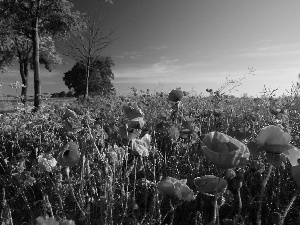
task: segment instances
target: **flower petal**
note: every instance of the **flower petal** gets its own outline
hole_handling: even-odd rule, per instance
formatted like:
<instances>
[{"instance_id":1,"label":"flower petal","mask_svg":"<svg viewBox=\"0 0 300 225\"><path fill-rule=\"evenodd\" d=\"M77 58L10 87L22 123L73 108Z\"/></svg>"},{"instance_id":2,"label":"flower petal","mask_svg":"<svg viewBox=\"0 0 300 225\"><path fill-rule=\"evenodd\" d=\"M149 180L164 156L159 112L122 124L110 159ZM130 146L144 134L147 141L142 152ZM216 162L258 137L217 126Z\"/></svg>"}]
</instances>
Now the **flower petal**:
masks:
<instances>
[{"instance_id":1,"label":"flower petal","mask_svg":"<svg viewBox=\"0 0 300 225\"><path fill-rule=\"evenodd\" d=\"M281 129L279 126L271 125L263 128L262 128L258 135L255 139L259 145L263 146L264 145L286 145L291 141L291 137L290 134Z\"/></svg>"},{"instance_id":2,"label":"flower petal","mask_svg":"<svg viewBox=\"0 0 300 225\"><path fill-rule=\"evenodd\" d=\"M290 164L293 166L297 166L299 165L298 160L299 158L300 160L300 150L297 148L293 146L293 148L291 148L288 150L283 152L283 154L285 154L289 160Z\"/></svg>"}]
</instances>

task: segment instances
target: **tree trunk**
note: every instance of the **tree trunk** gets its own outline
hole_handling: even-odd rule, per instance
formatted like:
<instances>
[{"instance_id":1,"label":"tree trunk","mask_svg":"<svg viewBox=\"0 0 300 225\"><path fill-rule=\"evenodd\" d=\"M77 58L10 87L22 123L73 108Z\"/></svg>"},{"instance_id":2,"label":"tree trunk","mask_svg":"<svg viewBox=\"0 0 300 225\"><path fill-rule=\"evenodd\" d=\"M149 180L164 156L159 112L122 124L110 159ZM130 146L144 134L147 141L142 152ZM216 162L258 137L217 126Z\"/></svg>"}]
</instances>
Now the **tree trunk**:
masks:
<instances>
[{"instance_id":1,"label":"tree trunk","mask_svg":"<svg viewBox=\"0 0 300 225\"><path fill-rule=\"evenodd\" d=\"M32 36L33 48L33 60L34 80L34 103L35 111L39 110L40 105L41 101L41 89L40 78L39 55L39 35L38 30L39 24L39 20L38 16L37 16L34 23L34 27ZM37 6L37 10L39 10L40 2L40 0L36 0L38 5Z\"/></svg>"},{"instance_id":2,"label":"tree trunk","mask_svg":"<svg viewBox=\"0 0 300 225\"><path fill-rule=\"evenodd\" d=\"M88 98L89 94L89 84L90 68L90 59L88 59L86 66L86 72L85 83L86 87L85 85L84 100L85 100Z\"/></svg>"},{"instance_id":3,"label":"tree trunk","mask_svg":"<svg viewBox=\"0 0 300 225\"><path fill-rule=\"evenodd\" d=\"M26 104L27 100L28 81L28 63L20 60L20 72L22 80L23 88L22 86L21 95L22 103L25 104Z\"/></svg>"}]
</instances>

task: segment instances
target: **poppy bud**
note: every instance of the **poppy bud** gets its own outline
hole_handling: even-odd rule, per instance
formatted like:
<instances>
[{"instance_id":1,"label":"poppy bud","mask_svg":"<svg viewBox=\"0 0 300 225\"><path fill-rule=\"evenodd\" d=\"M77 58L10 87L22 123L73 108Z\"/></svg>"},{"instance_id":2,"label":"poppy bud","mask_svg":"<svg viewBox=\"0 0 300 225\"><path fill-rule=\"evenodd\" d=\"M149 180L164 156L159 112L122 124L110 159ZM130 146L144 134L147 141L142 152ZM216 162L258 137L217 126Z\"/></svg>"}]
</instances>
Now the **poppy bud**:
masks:
<instances>
[{"instance_id":1,"label":"poppy bud","mask_svg":"<svg viewBox=\"0 0 300 225\"><path fill-rule=\"evenodd\" d=\"M225 172L225 176L229 179L231 179L235 177L236 175L235 171L232 169L227 169Z\"/></svg>"},{"instance_id":2,"label":"poppy bud","mask_svg":"<svg viewBox=\"0 0 300 225\"><path fill-rule=\"evenodd\" d=\"M61 174L64 176L68 179L69 179L69 174L70 170L69 167L64 167L63 169L62 167Z\"/></svg>"},{"instance_id":3,"label":"poppy bud","mask_svg":"<svg viewBox=\"0 0 300 225\"><path fill-rule=\"evenodd\" d=\"M242 187L243 183L241 178L235 177L233 180L233 184L236 189L240 189Z\"/></svg>"},{"instance_id":4,"label":"poppy bud","mask_svg":"<svg viewBox=\"0 0 300 225\"><path fill-rule=\"evenodd\" d=\"M278 212L272 212L271 215L272 220L275 225L279 225L281 221L281 214Z\"/></svg>"}]
</instances>

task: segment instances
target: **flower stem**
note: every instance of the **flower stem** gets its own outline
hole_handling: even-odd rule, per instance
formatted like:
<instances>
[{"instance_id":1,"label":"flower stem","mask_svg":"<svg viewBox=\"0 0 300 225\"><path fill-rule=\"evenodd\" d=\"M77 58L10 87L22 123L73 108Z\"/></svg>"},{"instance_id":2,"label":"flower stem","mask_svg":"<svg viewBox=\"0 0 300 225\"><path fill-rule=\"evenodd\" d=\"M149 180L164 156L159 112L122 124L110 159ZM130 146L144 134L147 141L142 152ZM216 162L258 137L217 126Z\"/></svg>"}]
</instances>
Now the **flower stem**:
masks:
<instances>
[{"instance_id":1,"label":"flower stem","mask_svg":"<svg viewBox=\"0 0 300 225\"><path fill-rule=\"evenodd\" d=\"M257 219L257 223L255 224L260 225L261 225L261 216L262 204L264 196L266 185L270 177L273 167L273 166L274 165L270 164L269 163L268 172L262 184L260 195L259 208L258 207Z\"/></svg>"},{"instance_id":2,"label":"flower stem","mask_svg":"<svg viewBox=\"0 0 300 225\"><path fill-rule=\"evenodd\" d=\"M284 221L291 207L296 199L300 193L300 190L298 189L297 189L294 194L292 198L289 203L285 209L285 210L281 218L281 220L279 224L279 225L283 225L284 223Z\"/></svg>"}]
</instances>

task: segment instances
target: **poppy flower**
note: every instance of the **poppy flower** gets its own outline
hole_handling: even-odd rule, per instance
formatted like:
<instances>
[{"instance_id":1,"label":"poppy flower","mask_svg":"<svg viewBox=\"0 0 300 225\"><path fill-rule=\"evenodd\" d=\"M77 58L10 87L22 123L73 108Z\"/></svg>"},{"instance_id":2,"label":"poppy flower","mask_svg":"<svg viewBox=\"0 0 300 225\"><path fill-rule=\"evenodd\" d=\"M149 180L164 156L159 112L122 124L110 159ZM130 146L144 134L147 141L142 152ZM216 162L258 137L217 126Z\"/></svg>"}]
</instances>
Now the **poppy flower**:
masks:
<instances>
[{"instance_id":1,"label":"poppy flower","mask_svg":"<svg viewBox=\"0 0 300 225\"><path fill-rule=\"evenodd\" d=\"M144 114L140 108L138 106L136 102L133 102L123 106L123 110L126 117L130 120L134 119L138 117L143 117L144 115Z\"/></svg>"},{"instance_id":2,"label":"poppy flower","mask_svg":"<svg viewBox=\"0 0 300 225\"><path fill-rule=\"evenodd\" d=\"M186 179L182 180L179 180L175 178L169 177L167 177L167 178L157 183L157 190L162 194L168 195L171 196L175 196L179 198L181 200L187 201L191 201L192 200L194 196L193 192L186 184L187 180Z\"/></svg>"},{"instance_id":3,"label":"poppy flower","mask_svg":"<svg viewBox=\"0 0 300 225\"><path fill-rule=\"evenodd\" d=\"M205 157L215 165L219 167L224 169L228 169L238 167L245 167L249 160L250 153L246 145L236 139L222 133L218 132L211 132L206 134L202 142L202 149Z\"/></svg>"},{"instance_id":4,"label":"poppy flower","mask_svg":"<svg viewBox=\"0 0 300 225\"><path fill-rule=\"evenodd\" d=\"M291 140L291 136L288 132L284 131L281 127L273 125L263 127L255 139L251 141L248 143L248 147L252 155L255 155L262 151L280 154L287 150L294 148L295 147L290 144L289 144Z\"/></svg>"},{"instance_id":5,"label":"poppy flower","mask_svg":"<svg viewBox=\"0 0 300 225\"><path fill-rule=\"evenodd\" d=\"M225 179L212 175L206 175L204 176L195 178L194 181L194 183L197 189L198 190L202 193L208 195L213 195L222 193L226 190L227 186L227 183Z\"/></svg>"},{"instance_id":6,"label":"poppy flower","mask_svg":"<svg viewBox=\"0 0 300 225\"><path fill-rule=\"evenodd\" d=\"M51 172L54 167L56 166L57 162L55 158L54 158L49 154L43 154L38 156L38 165L40 169L44 171Z\"/></svg>"},{"instance_id":7,"label":"poppy flower","mask_svg":"<svg viewBox=\"0 0 300 225\"><path fill-rule=\"evenodd\" d=\"M143 157L147 157L149 156L150 144L151 140L151 136L149 134L145 134L141 139L132 139L132 152L134 155L138 155Z\"/></svg>"},{"instance_id":8,"label":"poppy flower","mask_svg":"<svg viewBox=\"0 0 300 225\"><path fill-rule=\"evenodd\" d=\"M179 101L181 101L181 98L182 100L184 94L183 93L180 88L176 88L178 89L174 89L169 93L168 98L168 100L175 103Z\"/></svg>"},{"instance_id":9,"label":"poppy flower","mask_svg":"<svg viewBox=\"0 0 300 225\"><path fill-rule=\"evenodd\" d=\"M71 220L65 220L61 221L59 225L75 225L75 221Z\"/></svg>"},{"instance_id":10,"label":"poppy flower","mask_svg":"<svg viewBox=\"0 0 300 225\"><path fill-rule=\"evenodd\" d=\"M294 147L295 148L292 148L288 150L283 152L284 156L285 154L286 156L287 157L289 161L292 166L297 166L299 165L298 161L300 158L300 150L298 148Z\"/></svg>"},{"instance_id":11,"label":"poppy flower","mask_svg":"<svg viewBox=\"0 0 300 225\"><path fill-rule=\"evenodd\" d=\"M73 142L72 142L64 145L61 150L57 159L58 164L61 166L69 167L73 167L79 163L80 157L79 150L78 152L79 147L77 143Z\"/></svg>"},{"instance_id":12,"label":"poppy flower","mask_svg":"<svg viewBox=\"0 0 300 225\"><path fill-rule=\"evenodd\" d=\"M56 219L52 217L48 218L43 218L42 216L38 216L40 217L36 218L36 225L59 225L59 221L56 220Z\"/></svg>"}]
</instances>

